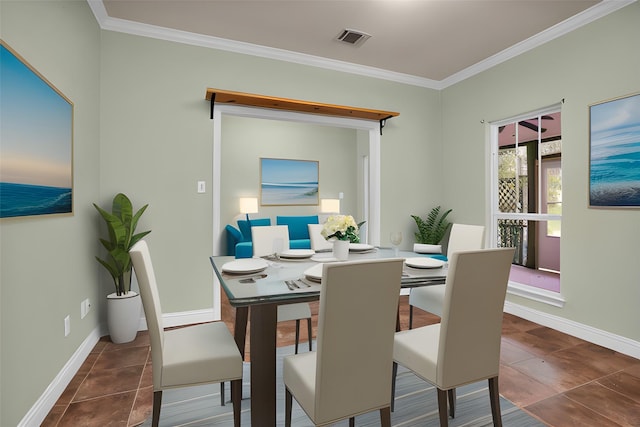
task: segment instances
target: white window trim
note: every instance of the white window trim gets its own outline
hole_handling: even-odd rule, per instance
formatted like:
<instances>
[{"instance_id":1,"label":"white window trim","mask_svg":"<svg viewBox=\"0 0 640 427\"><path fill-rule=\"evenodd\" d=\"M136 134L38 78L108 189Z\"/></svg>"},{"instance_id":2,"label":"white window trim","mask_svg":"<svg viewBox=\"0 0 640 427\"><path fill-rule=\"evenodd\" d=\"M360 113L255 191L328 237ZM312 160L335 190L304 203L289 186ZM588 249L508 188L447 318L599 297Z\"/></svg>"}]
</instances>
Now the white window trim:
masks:
<instances>
[{"instance_id":1,"label":"white window trim","mask_svg":"<svg viewBox=\"0 0 640 427\"><path fill-rule=\"evenodd\" d=\"M497 179L498 171L498 154L499 148L497 143L499 127L505 125L534 117L561 111L561 104L555 104L548 107L505 119L488 123L486 130L486 158L488 163L487 168L487 197L490 202L487 206L487 218L489 218L489 241L490 247L497 247L497 234L496 225L498 219L524 219L545 221L550 220L561 220L562 215L546 214L505 213L497 211L498 201L498 195L494 185ZM563 308L566 301L561 292L558 293L513 281L509 281L507 293L513 295L553 306Z\"/></svg>"}]
</instances>

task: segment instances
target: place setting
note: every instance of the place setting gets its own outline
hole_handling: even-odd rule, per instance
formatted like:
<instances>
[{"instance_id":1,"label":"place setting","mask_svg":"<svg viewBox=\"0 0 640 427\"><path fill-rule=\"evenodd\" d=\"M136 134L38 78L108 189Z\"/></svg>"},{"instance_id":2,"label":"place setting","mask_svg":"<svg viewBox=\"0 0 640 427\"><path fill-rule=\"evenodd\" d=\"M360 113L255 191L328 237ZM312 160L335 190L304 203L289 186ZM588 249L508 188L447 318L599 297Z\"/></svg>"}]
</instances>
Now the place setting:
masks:
<instances>
[{"instance_id":1,"label":"place setting","mask_svg":"<svg viewBox=\"0 0 640 427\"><path fill-rule=\"evenodd\" d=\"M349 246L349 253L364 254L374 252L377 250L375 246L369 244L361 243L350 243Z\"/></svg>"},{"instance_id":2,"label":"place setting","mask_svg":"<svg viewBox=\"0 0 640 427\"><path fill-rule=\"evenodd\" d=\"M268 261L262 258L244 258L242 259L237 259L226 263L222 265L221 269L223 273L233 276L245 275L258 273L264 271L269 265Z\"/></svg>"},{"instance_id":3,"label":"place setting","mask_svg":"<svg viewBox=\"0 0 640 427\"><path fill-rule=\"evenodd\" d=\"M289 249L276 254L277 258L282 261L305 261L311 258L317 253L313 250L309 249Z\"/></svg>"}]
</instances>

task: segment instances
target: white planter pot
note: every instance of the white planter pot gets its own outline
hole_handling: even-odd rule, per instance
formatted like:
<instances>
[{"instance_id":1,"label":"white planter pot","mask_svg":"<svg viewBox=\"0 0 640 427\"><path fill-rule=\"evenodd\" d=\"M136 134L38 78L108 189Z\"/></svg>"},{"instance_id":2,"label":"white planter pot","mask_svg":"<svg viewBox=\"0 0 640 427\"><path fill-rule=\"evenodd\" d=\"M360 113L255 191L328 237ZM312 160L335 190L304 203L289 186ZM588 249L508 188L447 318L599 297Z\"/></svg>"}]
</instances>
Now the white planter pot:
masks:
<instances>
[{"instance_id":1,"label":"white planter pot","mask_svg":"<svg viewBox=\"0 0 640 427\"><path fill-rule=\"evenodd\" d=\"M441 254L442 252L442 245L427 244L423 244L415 243L413 249L414 252L428 254L426 253L437 254Z\"/></svg>"},{"instance_id":2,"label":"white planter pot","mask_svg":"<svg viewBox=\"0 0 640 427\"><path fill-rule=\"evenodd\" d=\"M347 240L334 240L333 243L333 255L336 259L341 260L348 260L350 242Z\"/></svg>"},{"instance_id":3,"label":"white planter pot","mask_svg":"<svg viewBox=\"0 0 640 427\"><path fill-rule=\"evenodd\" d=\"M108 326L109 332L112 342L119 344L133 341L136 337L141 317L141 300L139 295L135 291L131 291L126 294L119 296L115 293L107 295L107 308Z\"/></svg>"}]
</instances>

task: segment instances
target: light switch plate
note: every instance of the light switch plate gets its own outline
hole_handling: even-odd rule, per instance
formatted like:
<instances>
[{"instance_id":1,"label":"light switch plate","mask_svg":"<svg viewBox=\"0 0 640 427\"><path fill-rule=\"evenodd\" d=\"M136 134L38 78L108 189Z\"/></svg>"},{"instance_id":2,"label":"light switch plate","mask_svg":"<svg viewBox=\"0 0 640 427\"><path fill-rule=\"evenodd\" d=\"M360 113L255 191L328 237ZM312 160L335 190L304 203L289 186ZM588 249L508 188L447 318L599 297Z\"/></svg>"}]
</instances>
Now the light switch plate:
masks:
<instances>
[{"instance_id":1,"label":"light switch plate","mask_svg":"<svg viewBox=\"0 0 640 427\"><path fill-rule=\"evenodd\" d=\"M197 184L197 192L200 193L205 193L206 191L206 186L205 181L198 181Z\"/></svg>"}]
</instances>

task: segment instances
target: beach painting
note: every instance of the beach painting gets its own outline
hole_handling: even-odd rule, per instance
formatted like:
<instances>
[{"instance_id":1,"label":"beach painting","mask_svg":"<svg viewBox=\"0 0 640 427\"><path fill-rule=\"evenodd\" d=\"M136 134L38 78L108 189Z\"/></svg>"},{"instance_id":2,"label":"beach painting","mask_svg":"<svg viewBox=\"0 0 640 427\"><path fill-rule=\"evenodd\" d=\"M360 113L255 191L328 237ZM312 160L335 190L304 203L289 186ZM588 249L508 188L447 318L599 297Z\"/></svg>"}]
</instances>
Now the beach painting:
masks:
<instances>
[{"instance_id":1,"label":"beach painting","mask_svg":"<svg viewBox=\"0 0 640 427\"><path fill-rule=\"evenodd\" d=\"M261 205L266 206L291 205L319 205L318 183L319 175L319 166L318 161L260 158L261 180Z\"/></svg>"},{"instance_id":2,"label":"beach painting","mask_svg":"<svg viewBox=\"0 0 640 427\"><path fill-rule=\"evenodd\" d=\"M590 106L590 183L589 194L591 207L604 207L635 208L640 207L640 94L634 94Z\"/></svg>"},{"instance_id":3,"label":"beach painting","mask_svg":"<svg viewBox=\"0 0 640 427\"><path fill-rule=\"evenodd\" d=\"M73 214L73 199L72 195L73 179L72 139L73 135L73 103L69 100L4 42L0 40L0 120L2 124L0 134L0 218L58 214Z\"/></svg>"}]
</instances>

